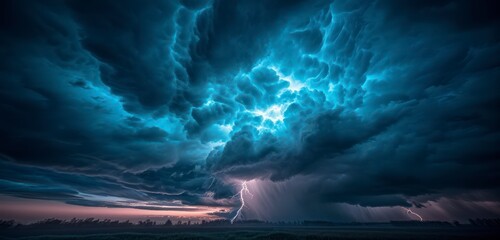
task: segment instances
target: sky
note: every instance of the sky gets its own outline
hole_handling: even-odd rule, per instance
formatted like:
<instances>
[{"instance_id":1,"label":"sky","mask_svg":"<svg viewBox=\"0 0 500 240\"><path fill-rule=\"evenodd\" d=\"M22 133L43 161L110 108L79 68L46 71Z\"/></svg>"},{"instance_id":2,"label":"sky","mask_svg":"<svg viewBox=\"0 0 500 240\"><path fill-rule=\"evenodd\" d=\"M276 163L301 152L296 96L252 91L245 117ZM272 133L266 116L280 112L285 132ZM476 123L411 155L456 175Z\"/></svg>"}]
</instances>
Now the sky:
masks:
<instances>
[{"instance_id":1,"label":"sky","mask_svg":"<svg viewBox=\"0 0 500 240\"><path fill-rule=\"evenodd\" d=\"M210 0L140 1L136 0L44 1L8 0L0 2L0 218L33 221L48 218L96 217L121 219L157 216L188 217L202 219L255 219L275 221L317 220L340 221L416 220L405 208L411 209L425 220L465 220L469 218L500 216L500 64L500 9L496 1L377 1Z\"/></svg>"}]
</instances>

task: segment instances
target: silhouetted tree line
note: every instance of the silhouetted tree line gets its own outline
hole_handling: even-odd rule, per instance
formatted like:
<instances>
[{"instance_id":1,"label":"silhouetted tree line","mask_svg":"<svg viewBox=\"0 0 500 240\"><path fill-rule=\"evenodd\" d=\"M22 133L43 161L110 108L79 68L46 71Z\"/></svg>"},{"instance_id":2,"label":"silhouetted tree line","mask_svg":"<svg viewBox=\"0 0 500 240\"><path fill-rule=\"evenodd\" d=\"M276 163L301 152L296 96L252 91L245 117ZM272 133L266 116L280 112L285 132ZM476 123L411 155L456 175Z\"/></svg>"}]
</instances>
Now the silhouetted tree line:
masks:
<instances>
[{"instance_id":1,"label":"silhouetted tree line","mask_svg":"<svg viewBox=\"0 0 500 240\"><path fill-rule=\"evenodd\" d=\"M102 220L93 218L82 219L78 219L74 218L70 220L62 220L53 218L49 218L36 222L28 224L24 224L18 223L13 220L6 221L4 220L0 220L0 228L13 228L26 227L33 228L58 227L62 226L69 227L119 227L142 226L153 226L157 223L150 220L140 221L135 224L130 222L129 220L125 221L122 221L106 219Z\"/></svg>"},{"instance_id":2,"label":"silhouetted tree line","mask_svg":"<svg viewBox=\"0 0 500 240\"><path fill-rule=\"evenodd\" d=\"M82 219L78 219L74 218L70 220L62 220L54 218L50 218L28 224L19 223L13 220L0 220L0 229L11 228L19 228L23 227L32 228L58 227L62 226L69 227L132 227L144 227L165 226L167 227L200 225L200 223L188 221L179 221L175 224L169 219L162 223L158 223L149 219L142 221L138 221L137 223L133 223L128 220L124 221L113 220L107 219L102 220L93 218Z\"/></svg>"},{"instance_id":3,"label":"silhouetted tree line","mask_svg":"<svg viewBox=\"0 0 500 240\"><path fill-rule=\"evenodd\" d=\"M9 228L16 227L18 224L13 220L0 220L0 229Z\"/></svg>"},{"instance_id":4,"label":"silhouetted tree line","mask_svg":"<svg viewBox=\"0 0 500 240\"><path fill-rule=\"evenodd\" d=\"M200 222L182 221L178 220L175 224L169 219L162 223L158 223L149 219L135 223L130 222L129 220L125 221L112 220L106 219L102 220L93 218L81 219L62 220L53 218L49 218L36 222L28 224L24 224L18 223L13 220L0 220L0 228L5 228L26 227L31 228L54 227L64 226L67 227L151 227L156 226L160 227L163 226L167 227L190 226L210 226L233 225L300 225L304 222L286 222L282 221L278 222L271 222L256 220L247 220L237 221L232 224L229 220L223 219L209 220L211 221L203 220Z\"/></svg>"},{"instance_id":5,"label":"silhouetted tree line","mask_svg":"<svg viewBox=\"0 0 500 240\"><path fill-rule=\"evenodd\" d=\"M481 219L477 218L479 219L469 219L470 224L474 226L483 227L491 227L500 228L500 218L490 219Z\"/></svg>"},{"instance_id":6,"label":"silhouetted tree line","mask_svg":"<svg viewBox=\"0 0 500 240\"><path fill-rule=\"evenodd\" d=\"M162 223L158 223L149 219L135 223L128 221L122 221L106 219L102 220L93 218L81 219L62 220L53 218L43 220L28 224L22 224L12 220L0 220L0 229L15 228L44 228L69 227L82 228L86 227L90 228L113 227L117 228L128 227L172 227L207 226L254 225L267 225L310 226L356 226L379 225L387 225L409 227L413 226L440 227L466 226L475 227L500 228L500 218L490 219L469 219L469 224L463 225L456 221L452 223L444 221L402 221L380 222L353 222L341 223L326 221L290 221L286 222L282 221L274 222L255 220L249 220L237 221L232 224L229 220L223 219L209 220L211 221L203 220L200 222L182 221L178 220L175 224L169 219Z\"/></svg>"}]
</instances>

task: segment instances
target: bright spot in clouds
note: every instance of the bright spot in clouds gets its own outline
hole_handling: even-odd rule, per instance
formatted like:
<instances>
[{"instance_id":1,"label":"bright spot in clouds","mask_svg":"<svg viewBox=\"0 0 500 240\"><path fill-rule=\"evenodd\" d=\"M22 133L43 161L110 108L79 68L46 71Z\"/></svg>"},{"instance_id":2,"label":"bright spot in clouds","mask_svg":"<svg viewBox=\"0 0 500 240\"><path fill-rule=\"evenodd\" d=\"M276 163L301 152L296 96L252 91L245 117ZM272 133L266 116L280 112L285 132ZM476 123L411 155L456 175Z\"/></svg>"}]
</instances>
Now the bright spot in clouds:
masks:
<instances>
[{"instance_id":1,"label":"bright spot in clouds","mask_svg":"<svg viewBox=\"0 0 500 240\"><path fill-rule=\"evenodd\" d=\"M275 66L268 67L271 69L277 74L280 80L283 80L289 82L289 87L286 89L292 92L296 92L301 90L301 89L305 87L305 84L298 80L294 79L290 76L284 75L276 66Z\"/></svg>"},{"instance_id":2,"label":"bright spot in clouds","mask_svg":"<svg viewBox=\"0 0 500 240\"><path fill-rule=\"evenodd\" d=\"M273 105L263 111L264 110L259 110L253 111L253 114L259 116L263 118L263 122L267 120L268 120L272 121L275 125L278 122L282 122L284 119L284 112L286 109L285 104L281 104L283 105Z\"/></svg>"}]
</instances>

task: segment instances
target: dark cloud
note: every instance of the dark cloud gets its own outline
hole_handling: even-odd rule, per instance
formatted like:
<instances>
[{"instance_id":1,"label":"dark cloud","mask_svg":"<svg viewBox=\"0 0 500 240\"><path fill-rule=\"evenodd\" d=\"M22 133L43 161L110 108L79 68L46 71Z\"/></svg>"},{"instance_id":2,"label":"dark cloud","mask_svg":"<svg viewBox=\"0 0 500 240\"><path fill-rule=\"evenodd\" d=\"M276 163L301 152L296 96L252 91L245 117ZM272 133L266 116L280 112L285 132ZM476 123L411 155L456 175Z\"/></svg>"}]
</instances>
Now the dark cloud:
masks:
<instances>
[{"instance_id":1,"label":"dark cloud","mask_svg":"<svg viewBox=\"0 0 500 240\"><path fill-rule=\"evenodd\" d=\"M422 206L437 199L466 199L456 191L482 192L473 201L485 200L498 202L498 187L500 124L499 64L500 43L498 4L492 0L475 3L468 1L321 1L312 3L300 1L129 1L5 1L1 3L0 120L1 145L0 193L17 197L54 200L85 206L121 207L131 205L145 209L178 209L183 205L234 206L237 180L259 179L270 184L294 184L301 178L300 189L314 188L315 192L297 199L306 210L319 211L312 204L323 206L357 205L365 207ZM218 212L213 215L227 216L230 212ZM297 190L290 193L294 196L304 195Z\"/></svg>"}]
</instances>

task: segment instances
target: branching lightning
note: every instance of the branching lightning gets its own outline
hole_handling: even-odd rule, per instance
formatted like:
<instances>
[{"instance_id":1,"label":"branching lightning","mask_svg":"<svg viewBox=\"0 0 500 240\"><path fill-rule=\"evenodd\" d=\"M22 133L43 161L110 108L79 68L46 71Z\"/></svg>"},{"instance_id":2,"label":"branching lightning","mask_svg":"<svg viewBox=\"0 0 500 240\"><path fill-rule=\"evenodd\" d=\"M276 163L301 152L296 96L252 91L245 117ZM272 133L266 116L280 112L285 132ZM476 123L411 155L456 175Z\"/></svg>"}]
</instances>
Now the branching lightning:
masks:
<instances>
[{"instance_id":1,"label":"branching lightning","mask_svg":"<svg viewBox=\"0 0 500 240\"><path fill-rule=\"evenodd\" d=\"M411 214L416 216L421 220L419 221L423 221L423 218L418 214L412 211L411 209L402 207L405 211L406 209L407 214L409 215Z\"/></svg>"},{"instance_id":2,"label":"branching lightning","mask_svg":"<svg viewBox=\"0 0 500 240\"><path fill-rule=\"evenodd\" d=\"M253 197L253 194L248 190L247 183L246 181L243 181L241 185L241 189L238 193L233 196L234 197L238 195L240 196L241 205L237 211L235 215L231 220L231 224L233 224L233 223L240 214L241 216L241 212L243 208L245 205L244 193L246 193Z\"/></svg>"}]
</instances>

